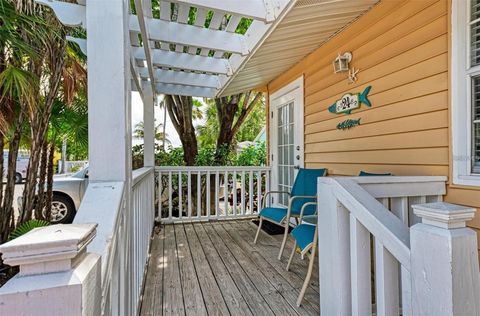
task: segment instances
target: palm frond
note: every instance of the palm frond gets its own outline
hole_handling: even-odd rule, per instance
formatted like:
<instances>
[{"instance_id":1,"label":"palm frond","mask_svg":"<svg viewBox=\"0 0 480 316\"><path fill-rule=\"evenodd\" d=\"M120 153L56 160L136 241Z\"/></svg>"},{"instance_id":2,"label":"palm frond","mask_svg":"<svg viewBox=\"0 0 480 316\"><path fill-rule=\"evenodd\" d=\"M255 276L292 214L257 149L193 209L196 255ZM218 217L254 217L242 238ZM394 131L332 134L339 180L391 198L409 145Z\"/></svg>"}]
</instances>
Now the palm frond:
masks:
<instances>
[{"instance_id":1,"label":"palm frond","mask_svg":"<svg viewBox=\"0 0 480 316\"><path fill-rule=\"evenodd\" d=\"M39 228L44 227L49 225L51 224L47 221L43 220L32 219L21 224L14 229L10 234L8 239L11 240L17 238L26 234L32 230L36 228Z\"/></svg>"}]
</instances>

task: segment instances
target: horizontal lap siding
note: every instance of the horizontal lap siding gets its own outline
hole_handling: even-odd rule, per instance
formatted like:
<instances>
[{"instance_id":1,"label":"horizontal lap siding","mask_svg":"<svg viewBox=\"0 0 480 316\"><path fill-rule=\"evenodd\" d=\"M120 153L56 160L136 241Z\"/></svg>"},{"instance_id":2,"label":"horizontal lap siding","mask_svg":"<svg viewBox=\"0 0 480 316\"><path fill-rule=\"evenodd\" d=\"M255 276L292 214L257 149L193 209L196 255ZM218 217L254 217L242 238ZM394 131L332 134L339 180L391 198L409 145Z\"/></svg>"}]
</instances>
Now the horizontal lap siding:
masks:
<instances>
[{"instance_id":1,"label":"horizontal lap siding","mask_svg":"<svg viewBox=\"0 0 480 316\"><path fill-rule=\"evenodd\" d=\"M448 126L448 50L447 3L443 1L388 1L382 2L291 70L270 84L268 91L272 92L303 73L305 78L305 166L326 166L332 175L355 175L361 170L376 172L392 172L399 175L447 175L449 159ZM346 92L360 92L368 85L372 86L369 98L373 105L371 109L363 105L351 115L334 115L326 109ZM332 62L338 52L350 51L353 55L352 66L359 70L357 83L348 84L345 74L333 74ZM349 118L361 118L361 125L345 131L336 130L337 124Z\"/></svg>"},{"instance_id":2,"label":"horizontal lap siding","mask_svg":"<svg viewBox=\"0 0 480 316\"><path fill-rule=\"evenodd\" d=\"M269 84L269 92L272 93L303 74L305 79L304 89L305 101L305 166L310 167L327 167L330 175L356 175L361 169L373 172L391 172L396 175L449 175L449 74L449 2L442 0L432 0L412 1L383 1L363 16L292 68ZM369 108L363 105L351 115L334 115L326 109L346 92L361 92L368 85L372 86L369 96L373 106ZM480 208L480 188L449 186L446 201ZM337 55L346 51L352 52L353 58L351 65L360 70L356 84L348 84L345 74L333 74L332 62ZM336 125L349 118L354 119L361 118L361 125L345 131L336 130ZM468 224L480 233L480 215Z\"/></svg>"}]
</instances>

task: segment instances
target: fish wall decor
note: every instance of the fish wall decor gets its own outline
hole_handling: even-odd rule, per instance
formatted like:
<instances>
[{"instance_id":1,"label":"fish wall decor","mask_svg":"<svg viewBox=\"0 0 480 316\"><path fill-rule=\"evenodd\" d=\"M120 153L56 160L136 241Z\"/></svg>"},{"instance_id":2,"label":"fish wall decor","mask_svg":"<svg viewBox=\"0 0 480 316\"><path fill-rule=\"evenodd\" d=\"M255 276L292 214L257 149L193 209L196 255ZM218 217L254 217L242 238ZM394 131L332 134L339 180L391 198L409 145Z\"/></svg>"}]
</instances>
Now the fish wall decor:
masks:
<instances>
[{"instance_id":1,"label":"fish wall decor","mask_svg":"<svg viewBox=\"0 0 480 316\"><path fill-rule=\"evenodd\" d=\"M368 99L368 95L371 89L371 86L367 86L362 93L346 93L338 100L335 103L328 107L329 112L337 114L342 114L348 115L352 113L352 110L359 108L361 104L365 104L366 106L371 107L371 103Z\"/></svg>"}]
</instances>

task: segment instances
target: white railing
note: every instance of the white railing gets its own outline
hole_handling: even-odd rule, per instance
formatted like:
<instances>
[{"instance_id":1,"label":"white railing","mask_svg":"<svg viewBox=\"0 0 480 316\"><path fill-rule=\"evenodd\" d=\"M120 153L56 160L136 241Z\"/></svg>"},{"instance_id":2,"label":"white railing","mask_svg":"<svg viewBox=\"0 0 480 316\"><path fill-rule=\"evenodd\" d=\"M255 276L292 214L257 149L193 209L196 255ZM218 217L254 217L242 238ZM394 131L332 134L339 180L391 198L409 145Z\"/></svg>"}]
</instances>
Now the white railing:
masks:
<instances>
[{"instance_id":1,"label":"white railing","mask_svg":"<svg viewBox=\"0 0 480 316\"><path fill-rule=\"evenodd\" d=\"M164 222L211 220L246 218L256 216L260 210L262 196L269 189L270 173L270 167L203 167L156 167L158 218Z\"/></svg>"},{"instance_id":2,"label":"white railing","mask_svg":"<svg viewBox=\"0 0 480 316\"><path fill-rule=\"evenodd\" d=\"M136 315L138 311L145 270L154 222L154 168L142 168L133 172L132 179L132 190L125 189L123 182L90 183L74 223L98 222L97 235L88 249L89 252L97 253L102 256L102 288L101 315ZM127 201L132 201L128 206Z\"/></svg>"},{"instance_id":3,"label":"white railing","mask_svg":"<svg viewBox=\"0 0 480 316\"><path fill-rule=\"evenodd\" d=\"M445 177L365 177L363 178L319 178L319 242L320 290L322 315L370 315L373 311L378 315L399 315L401 310L403 315L412 315L412 284L410 274L411 265L410 250L410 230L408 226L419 222L419 218L413 214L412 204L441 201L445 192ZM372 278L374 282L375 295L372 295Z\"/></svg>"}]
</instances>

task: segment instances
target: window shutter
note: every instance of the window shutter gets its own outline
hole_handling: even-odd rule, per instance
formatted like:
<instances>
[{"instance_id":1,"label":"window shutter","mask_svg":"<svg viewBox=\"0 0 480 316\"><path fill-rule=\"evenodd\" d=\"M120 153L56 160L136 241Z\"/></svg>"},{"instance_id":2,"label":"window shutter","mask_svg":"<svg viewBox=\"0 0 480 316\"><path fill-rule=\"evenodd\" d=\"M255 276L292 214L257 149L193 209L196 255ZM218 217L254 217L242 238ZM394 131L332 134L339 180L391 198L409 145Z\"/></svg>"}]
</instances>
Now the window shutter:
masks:
<instances>
[{"instance_id":1,"label":"window shutter","mask_svg":"<svg viewBox=\"0 0 480 316\"><path fill-rule=\"evenodd\" d=\"M470 58L471 66L475 66L480 64L480 0L472 0L471 3L470 31Z\"/></svg>"},{"instance_id":2,"label":"window shutter","mask_svg":"<svg viewBox=\"0 0 480 316\"><path fill-rule=\"evenodd\" d=\"M472 77L472 93L473 91L472 100L472 147L473 165L473 169L472 167L474 173L480 173L480 76Z\"/></svg>"}]
</instances>

